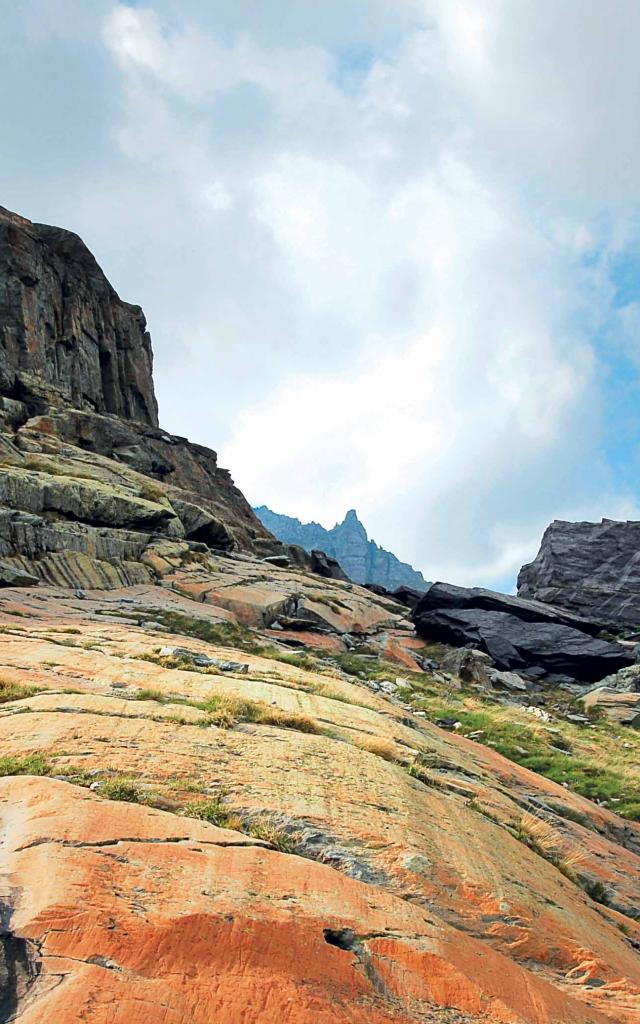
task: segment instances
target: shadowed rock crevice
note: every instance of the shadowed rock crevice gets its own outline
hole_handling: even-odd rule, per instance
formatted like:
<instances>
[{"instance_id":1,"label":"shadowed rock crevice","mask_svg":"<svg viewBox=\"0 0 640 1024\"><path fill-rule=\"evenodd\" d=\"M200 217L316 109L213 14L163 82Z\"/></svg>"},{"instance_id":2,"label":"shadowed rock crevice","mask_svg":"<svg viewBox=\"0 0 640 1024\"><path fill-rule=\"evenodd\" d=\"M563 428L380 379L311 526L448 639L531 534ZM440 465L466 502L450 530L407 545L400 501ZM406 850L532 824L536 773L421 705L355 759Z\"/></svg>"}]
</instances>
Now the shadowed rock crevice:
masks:
<instances>
[{"instance_id":1,"label":"shadowed rock crevice","mask_svg":"<svg viewBox=\"0 0 640 1024\"><path fill-rule=\"evenodd\" d=\"M365 941L350 928L341 928L337 929L325 928L323 932L325 942L341 950L354 954L354 966L368 981L377 995L394 1005L398 1004L397 998L393 996L375 968L374 958L366 946Z\"/></svg>"},{"instance_id":2,"label":"shadowed rock crevice","mask_svg":"<svg viewBox=\"0 0 640 1024\"><path fill-rule=\"evenodd\" d=\"M8 1024L16 1019L20 1012L21 1005L40 973L40 965L33 955L33 951L28 941L9 932L0 933L0 1024Z\"/></svg>"}]
</instances>

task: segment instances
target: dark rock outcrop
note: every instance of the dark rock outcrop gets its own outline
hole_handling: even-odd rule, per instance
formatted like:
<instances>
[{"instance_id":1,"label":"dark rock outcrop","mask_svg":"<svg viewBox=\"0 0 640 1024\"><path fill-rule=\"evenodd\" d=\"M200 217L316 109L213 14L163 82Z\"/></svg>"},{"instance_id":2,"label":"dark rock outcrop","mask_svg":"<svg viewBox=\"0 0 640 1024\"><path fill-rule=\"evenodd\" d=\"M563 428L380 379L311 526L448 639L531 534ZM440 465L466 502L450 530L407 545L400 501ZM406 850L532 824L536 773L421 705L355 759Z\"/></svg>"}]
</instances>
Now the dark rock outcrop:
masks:
<instances>
[{"instance_id":1,"label":"dark rock outcrop","mask_svg":"<svg viewBox=\"0 0 640 1024\"><path fill-rule=\"evenodd\" d=\"M350 510L343 521L329 530L314 522L305 524L295 518L274 513L264 505L253 509L257 516L270 532L284 543L299 545L309 552L321 551L338 562L350 580L362 584L376 584L390 591L403 586L410 587L419 592L424 592L428 585L421 573L408 564L400 561L395 555L378 546L373 540L369 540L366 530L354 510Z\"/></svg>"},{"instance_id":2,"label":"dark rock outcrop","mask_svg":"<svg viewBox=\"0 0 640 1024\"><path fill-rule=\"evenodd\" d=\"M560 605L618 628L635 629L640 628L640 522L626 522L603 519L600 523L554 521L545 531L539 551L534 561L522 567L518 579L518 596Z\"/></svg>"},{"instance_id":3,"label":"dark rock outcrop","mask_svg":"<svg viewBox=\"0 0 640 1024\"><path fill-rule=\"evenodd\" d=\"M31 415L54 404L65 404L157 426L158 416L152 377L152 347L141 307L122 302L80 237L63 229L33 223L0 207L0 389L5 396L23 402Z\"/></svg>"},{"instance_id":4,"label":"dark rock outcrop","mask_svg":"<svg viewBox=\"0 0 640 1024\"><path fill-rule=\"evenodd\" d=\"M311 570L315 573L325 578L347 581L348 577L336 559L331 557L321 550L313 550L310 552Z\"/></svg>"},{"instance_id":5,"label":"dark rock outcrop","mask_svg":"<svg viewBox=\"0 0 640 1024\"><path fill-rule=\"evenodd\" d=\"M417 632L425 639L478 649L487 652L498 667L522 672L531 678L550 676L566 680L595 681L634 662L633 654L623 646L605 641L594 635L598 628L595 624L563 610L539 603L506 596L479 588L464 588L436 582L415 607L413 616Z\"/></svg>"}]
</instances>

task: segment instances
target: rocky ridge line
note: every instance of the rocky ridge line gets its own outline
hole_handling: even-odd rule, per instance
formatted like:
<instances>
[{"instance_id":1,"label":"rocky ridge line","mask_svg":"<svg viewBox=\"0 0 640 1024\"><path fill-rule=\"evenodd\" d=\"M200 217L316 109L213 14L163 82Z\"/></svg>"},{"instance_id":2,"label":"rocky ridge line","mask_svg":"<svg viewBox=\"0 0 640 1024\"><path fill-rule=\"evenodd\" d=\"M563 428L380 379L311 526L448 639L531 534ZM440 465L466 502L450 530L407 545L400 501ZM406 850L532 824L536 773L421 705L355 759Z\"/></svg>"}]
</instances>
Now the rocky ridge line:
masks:
<instances>
[{"instance_id":1,"label":"rocky ridge line","mask_svg":"<svg viewBox=\"0 0 640 1024\"><path fill-rule=\"evenodd\" d=\"M429 585L420 572L368 538L367 532L354 510L348 511L343 521L329 530L314 522L304 524L298 519L273 512L264 506L254 507L254 511L263 524L283 543L299 545L307 551L319 550L336 559L350 580L362 584L372 584L383 587L390 592L402 587L408 587L423 593Z\"/></svg>"}]
</instances>

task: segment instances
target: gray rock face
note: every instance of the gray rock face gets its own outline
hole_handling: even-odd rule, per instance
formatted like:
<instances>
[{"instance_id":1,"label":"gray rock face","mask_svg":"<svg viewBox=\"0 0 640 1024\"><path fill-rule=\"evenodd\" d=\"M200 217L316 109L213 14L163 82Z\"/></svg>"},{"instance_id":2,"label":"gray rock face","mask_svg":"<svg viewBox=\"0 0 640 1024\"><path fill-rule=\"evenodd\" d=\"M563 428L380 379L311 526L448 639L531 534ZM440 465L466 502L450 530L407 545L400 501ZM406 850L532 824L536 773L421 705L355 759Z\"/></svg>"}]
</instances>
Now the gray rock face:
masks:
<instances>
[{"instance_id":1,"label":"gray rock face","mask_svg":"<svg viewBox=\"0 0 640 1024\"><path fill-rule=\"evenodd\" d=\"M78 235L58 228L33 223L0 207L0 389L6 397L25 402L31 415L59 402L156 426L158 419L152 377L152 349L142 309L121 300Z\"/></svg>"},{"instance_id":2,"label":"gray rock face","mask_svg":"<svg viewBox=\"0 0 640 1024\"><path fill-rule=\"evenodd\" d=\"M546 605L502 595L478 588L470 589L436 582L423 597L414 610L413 617L417 633L428 640L475 648L487 652L498 668L522 672L532 678L551 676L566 680L595 681L632 663L635 659L627 647L598 639L593 633L597 627L578 616Z\"/></svg>"},{"instance_id":3,"label":"gray rock face","mask_svg":"<svg viewBox=\"0 0 640 1024\"><path fill-rule=\"evenodd\" d=\"M556 604L609 625L625 629L640 628L640 522L624 522L603 519L600 523L554 521L546 530L538 553L534 561L522 567L518 579L518 596Z\"/></svg>"},{"instance_id":4,"label":"gray rock face","mask_svg":"<svg viewBox=\"0 0 640 1024\"><path fill-rule=\"evenodd\" d=\"M328 530L316 523L303 524L300 520L273 512L264 505L253 509L261 522L283 543L298 545L309 552L320 551L337 560L349 579L357 583L370 583L380 585L389 591L404 586L423 592L427 589L428 585L421 573L369 539L366 531L353 509L348 512L343 522Z\"/></svg>"},{"instance_id":5,"label":"gray rock face","mask_svg":"<svg viewBox=\"0 0 640 1024\"><path fill-rule=\"evenodd\" d=\"M39 578L28 572L8 563L0 562L0 587L29 587L37 585L39 582Z\"/></svg>"}]
</instances>

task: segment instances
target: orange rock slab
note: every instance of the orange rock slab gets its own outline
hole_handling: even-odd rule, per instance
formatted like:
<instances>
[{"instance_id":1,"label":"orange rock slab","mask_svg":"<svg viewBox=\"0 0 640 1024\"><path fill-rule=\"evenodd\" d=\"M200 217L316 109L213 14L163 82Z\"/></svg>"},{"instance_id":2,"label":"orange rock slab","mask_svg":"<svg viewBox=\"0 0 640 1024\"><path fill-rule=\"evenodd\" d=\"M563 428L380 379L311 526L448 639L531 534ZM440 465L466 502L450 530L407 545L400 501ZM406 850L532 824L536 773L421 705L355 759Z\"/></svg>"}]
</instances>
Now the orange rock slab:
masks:
<instances>
[{"instance_id":1,"label":"orange rock slab","mask_svg":"<svg viewBox=\"0 0 640 1024\"><path fill-rule=\"evenodd\" d=\"M14 950L22 943L31 967L16 1004L20 1023L101 1024L269 1024L279 1020L294 1024L415 1024L432 1021L520 1024L602 1024L610 1018L578 1002L471 937L463 935L414 906L317 863L271 850L241 834L145 808L106 802L68 784L48 779L23 777L0 780L0 858L7 928Z\"/></svg>"}]
</instances>

